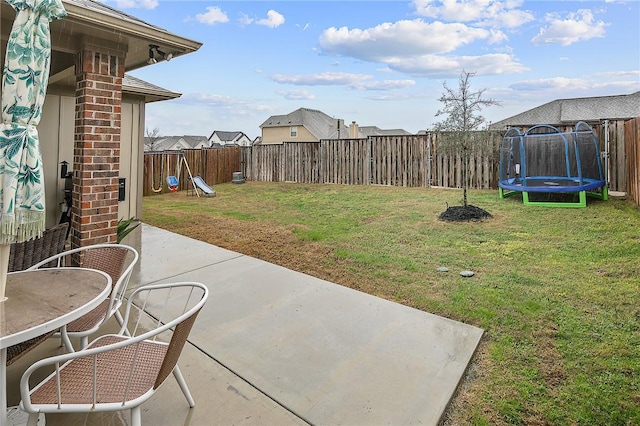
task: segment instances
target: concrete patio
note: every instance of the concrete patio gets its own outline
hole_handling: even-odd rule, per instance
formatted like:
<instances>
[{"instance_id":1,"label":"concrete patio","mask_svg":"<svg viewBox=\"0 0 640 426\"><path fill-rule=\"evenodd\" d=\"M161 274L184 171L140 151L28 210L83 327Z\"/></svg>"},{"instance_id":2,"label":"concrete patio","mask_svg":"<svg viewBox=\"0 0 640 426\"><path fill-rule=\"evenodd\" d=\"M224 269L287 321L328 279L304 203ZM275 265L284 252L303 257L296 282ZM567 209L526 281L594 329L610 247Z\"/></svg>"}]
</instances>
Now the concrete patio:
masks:
<instances>
[{"instance_id":1,"label":"concrete patio","mask_svg":"<svg viewBox=\"0 0 640 426\"><path fill-rule=\"evenodd\" d=\"M190 410L174 380L171 376L151 400L143 405L143 423L150 425L247 425L344 424L348 425L409 424L436 425L440 420L482 336L481 329L433 315L293 271L253 258L143 224L124 241L140 250L141 260L129 287L161 282L200 281L210 288L210 298L198 318L179 363L196 401L196 407ZM128 413L117 412L104 414L47 415L48 425L129 424ZM34 360L60 351L56 338L50 340L9 368L9 406L19 402L17 386L22 371Z\"/></svg>"}]
</instances>

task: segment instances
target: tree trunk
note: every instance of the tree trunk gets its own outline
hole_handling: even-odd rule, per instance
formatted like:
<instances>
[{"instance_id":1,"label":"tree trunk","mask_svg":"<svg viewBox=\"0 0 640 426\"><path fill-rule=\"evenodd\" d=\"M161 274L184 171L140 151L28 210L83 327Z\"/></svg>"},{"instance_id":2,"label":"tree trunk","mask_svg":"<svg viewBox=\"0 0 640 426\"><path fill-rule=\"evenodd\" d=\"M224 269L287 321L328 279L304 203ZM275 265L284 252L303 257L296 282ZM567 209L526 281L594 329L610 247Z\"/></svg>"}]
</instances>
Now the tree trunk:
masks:
<instances>
[{"instance_id":1,"label":"tree trunk","mask_svg":"<svg viewBox=\"0 0 640 426\"><path fill-rule=\"evenodd\" d=\"M463 185L463 206L466 208L468 204L467 200L467 196L468 178L467 180L468 172L468 151L465 147L464 151L463 164L463 170L462 174L463 180L462 187Z\"/></svg>"}]
</instances>

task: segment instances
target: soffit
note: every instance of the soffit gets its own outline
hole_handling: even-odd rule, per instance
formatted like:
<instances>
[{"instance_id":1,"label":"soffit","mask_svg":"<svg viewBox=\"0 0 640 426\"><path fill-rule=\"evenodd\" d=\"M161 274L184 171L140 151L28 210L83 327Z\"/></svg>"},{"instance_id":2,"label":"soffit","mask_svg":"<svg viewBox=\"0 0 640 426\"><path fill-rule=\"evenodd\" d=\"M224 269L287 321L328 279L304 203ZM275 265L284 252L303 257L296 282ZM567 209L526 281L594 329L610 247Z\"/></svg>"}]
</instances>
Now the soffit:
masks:
<instances>
[{"instance_id":1,"label":"soffit","mask_svg":"<svg viewBox=\"0 0 640 426\"><path fill-rule=\"evenodd\" d=\"M198 50L202 44L198 42L169 32L93 0L62 0L67 12L67 17L51 22L52 57L51 68L52 84L58 83L63 84L74 81L73 70L69 71L75 64L75 53L79 51L83 45L89 45L99 51L110 52L126 52L125 70L129 71L146 66L149 55L149 44L158 45L161 50L176 57ZM5 48L15 15L13 8L4 1L0 1L0 37L2 44L1 60L4 61Z\"/></svg>"}]
</instances>

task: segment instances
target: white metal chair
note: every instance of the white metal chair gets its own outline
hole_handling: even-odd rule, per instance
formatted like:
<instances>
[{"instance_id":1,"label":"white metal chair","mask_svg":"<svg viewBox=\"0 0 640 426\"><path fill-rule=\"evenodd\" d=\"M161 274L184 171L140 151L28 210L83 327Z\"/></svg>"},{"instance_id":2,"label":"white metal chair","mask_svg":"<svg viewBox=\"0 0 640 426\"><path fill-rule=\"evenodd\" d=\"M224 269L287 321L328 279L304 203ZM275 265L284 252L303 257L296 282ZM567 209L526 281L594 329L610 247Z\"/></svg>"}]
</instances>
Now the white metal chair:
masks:
<instances>
[{"instance_id":1,"label":"white metal chair","mask_svg":"<svg viewBox=\"0 0 640 426\"><path fill-rule=\"evenodd\" d=\"M100 270L110 275L112 279L112 291L108 299L86 315L68 324L65 329L61 329L61 336L67 350L72 353L74 349L70 342L70 337L80 337L80 349L87 347L88 337L99 329L107 321L114 315L122 327L123 319L119 310L122 304L133 269L139 258L138 252L132 247L121 244L96 244L89 246L68 250L50 257L32 266L29 270L52 266L59 267L79 265L82 267Z\"/></svg>"},{"instance_id":2,"label":"white metal chair","mask_svg":"<svg viewBox=\"0 0 640 426\"><path fill-rule=\"evenodd\" d=\"M132 293L126 306L125 323L118 334L105 335L97 338L83 350L52 357L37 362L27 369L21 379L21 408L29 414L29 425L35 426L39 413L88 412L131 410L131 425L141 426L141 404L150 398L172 372L191 408L195 403L177 363L197 315L208 298L208 288L201 283L183 282L141 287ZM42 368L55 371L40 383L30 388L30 376ZM125 333L129 324L130 336Z\"/></svg>"}]
</instances>

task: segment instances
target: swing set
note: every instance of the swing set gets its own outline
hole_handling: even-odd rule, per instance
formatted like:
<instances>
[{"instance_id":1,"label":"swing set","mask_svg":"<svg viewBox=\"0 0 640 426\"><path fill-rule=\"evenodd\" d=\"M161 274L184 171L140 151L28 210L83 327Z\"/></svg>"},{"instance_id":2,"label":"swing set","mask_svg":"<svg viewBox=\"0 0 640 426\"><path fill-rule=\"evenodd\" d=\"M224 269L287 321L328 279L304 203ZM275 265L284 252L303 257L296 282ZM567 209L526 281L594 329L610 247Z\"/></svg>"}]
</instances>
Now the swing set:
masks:
<instances>
[{"instance_id":1,"label":"swing set","mask_svg":"<svg viewBox=\"0 0 640 426\"><path fill-rule=\"evenodd\" d=\"M165 172L165 165L167 171L169 171L171 158L173 156L177 156L175 171L175 175L168 175L166 178L166 182L168 187L171 192L177 192L178 188L182 165L184 165L191 181L197 196L199 196L190 168L185 156L183 152L173 153L162 152L160 153L152 153L151 158L151 188L153 192L158 193L162 192ZM155 181L155 177L156 157L160 155L160 173L159 186L156 188Z\"/></svg>"}]
</instances>

